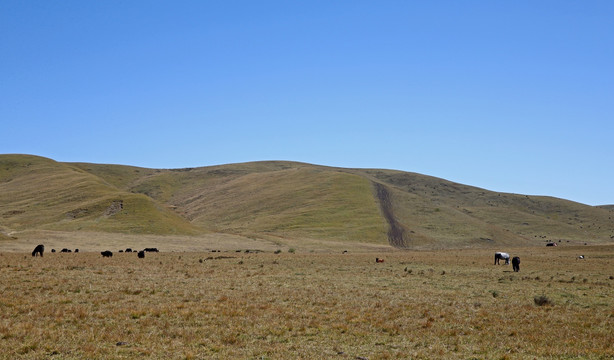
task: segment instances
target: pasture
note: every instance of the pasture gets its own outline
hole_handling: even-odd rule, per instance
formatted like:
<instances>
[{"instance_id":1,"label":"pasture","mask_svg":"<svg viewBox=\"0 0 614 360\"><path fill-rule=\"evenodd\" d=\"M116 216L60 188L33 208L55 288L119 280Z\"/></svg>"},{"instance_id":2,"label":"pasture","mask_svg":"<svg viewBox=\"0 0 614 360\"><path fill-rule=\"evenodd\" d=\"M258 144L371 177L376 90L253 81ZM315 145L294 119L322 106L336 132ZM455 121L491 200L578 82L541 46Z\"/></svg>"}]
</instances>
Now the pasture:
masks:
<instances>
[{"instance_id":1,"label":"pasture","mask_svg":"<svg viewBox=\"0 0 614 360\"><path fill-rule=\"evenodd\" d=\"M228 250L220 252L165 252L161 245L161 253L147 253L145 259L138 259L136 253L114 253L113 258L102 258L99 252L51 253L48 246L43 257L32 257L30 252L0 252L0 357L7 359L345 359L472 359L577 358L598 359L614 357L614 246L596 246L544 248L513 248L501 249L521 258L520 273L512 272L512 265L493 265L494 250L393 251L349 253L283 252L246 253ZM375 264L376 256L386 261Z\"/></svg>"}]
</instances>

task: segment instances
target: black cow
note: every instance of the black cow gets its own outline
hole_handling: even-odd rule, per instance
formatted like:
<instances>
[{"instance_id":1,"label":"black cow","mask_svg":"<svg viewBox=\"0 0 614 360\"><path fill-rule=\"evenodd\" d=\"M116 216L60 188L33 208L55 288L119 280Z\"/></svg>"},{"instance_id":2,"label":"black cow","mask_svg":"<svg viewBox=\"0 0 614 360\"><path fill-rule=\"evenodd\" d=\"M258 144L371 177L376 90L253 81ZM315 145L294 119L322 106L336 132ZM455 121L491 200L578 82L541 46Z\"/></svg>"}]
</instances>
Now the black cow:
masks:
<instances>
[{"instance_id":1,"label":"black cow","mask_svg":"<svg viewBox=\"0 0 614 360\"><path fill-rule=\"evenodd\" d=\"M52 249L51 252L54 253L57 251L54 249Z\"/></svg>"},{"instance_id":2,"label":"black cow","mask_svg":"<svg viewBox=\"0 0 614 360\"><path fill-rule=\"evenodd\" d=\"M130 253L134 251L130 248L128 248L124 251L127 253L129 253L130 251Z\"/></svg>"},{"instance_id":3,"label":"black cow","mask_svg":"<svg viewBox=\"0 0 614 360\"><path fill-rule=\"evenodd\" d=\"M145 248L144 251L147 252L158 252L160 251L156 248Z\"/></svg>"},{"instance_id":4,"label":"black cow","mask_svg":"<svg viewBox=\"0 0 614 360\"><path fill-rule=\"evenodd\" d=\"M60 251L63 253L68 253L72 252L70 249L64 248Z\"/></svg>"},{"instance_id":5,"label":"black cow","mask_svg":"<svg viewBox=\"0 0 614 360\"><path fill-rule=\"evenodd\" d=\"M107 250L102 252L101 251L101 255L104 257L112 257L113 255L113 253L111 251Z\"/></svg>"},{"instance_id":6,"label":"black cow","mask_svg":"<svg viewBox=\"0 0 614 360\"><path fill-rule=\"evenodd\" d=\"M44 247L45 246L41 244L36 246L32 253L33 258L34 257L38 255L41 255L39 256L43 257Z\"/></svg>"},{"instance_id":7,"label":"black cow","mask_svg":"<svg viewBox=\"0 0 614 360\"><path fill-rule=\"evenodd\" d=\"M79 251L79 249L75 249L75 251L73 252L78 253Z\"/></svg>"},{"instance_id":8,"label":"black cow","mask_svg":"<svg viewBox=\"0 0 614 360\"><path fill-rule=\"evenodd\" d=\"M139 251L137 255L139 259L140 258L144 258L145 256L145 251Z\"/></svg>"},{"instance_id":9,"label":"black cow","mask_svg":"<svg viewBox=\"0 0 614 360\"><path fill-rule=\"evenodd\" d=\"M515 272L519 272L519 269L520 259L517 255L515 258L514 256L512 260L513 270Z\"/></svg>"}]
</instances>

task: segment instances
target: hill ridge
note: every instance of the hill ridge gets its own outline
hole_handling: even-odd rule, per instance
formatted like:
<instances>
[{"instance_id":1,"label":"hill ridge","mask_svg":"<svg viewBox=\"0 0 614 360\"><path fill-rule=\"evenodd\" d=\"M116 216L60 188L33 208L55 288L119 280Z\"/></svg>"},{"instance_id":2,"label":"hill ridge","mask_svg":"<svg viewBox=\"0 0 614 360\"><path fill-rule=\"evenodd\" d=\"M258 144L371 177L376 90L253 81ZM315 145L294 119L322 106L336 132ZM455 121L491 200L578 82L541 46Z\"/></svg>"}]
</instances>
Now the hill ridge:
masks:
<instances>
[{"instance_id":1,"label":"hill ridge","mask_svg":"<svg viewBox=\"0 0 614 360\"><path fill-rule=\"evenodd\" d=\"M614 242L614 206L593 207L558 198L496 192L421 174L396 170L343 168L288 161L262 161L177 169L151 169L131 166L84 163L62 163L35 155L0 155L0 235L29 229L194 235L209 233L235 234L255 238L302 239L318 239L392 245L399 248L442 248L540 245L547 241L605 243Z\"/></svg>"}]
</instances>

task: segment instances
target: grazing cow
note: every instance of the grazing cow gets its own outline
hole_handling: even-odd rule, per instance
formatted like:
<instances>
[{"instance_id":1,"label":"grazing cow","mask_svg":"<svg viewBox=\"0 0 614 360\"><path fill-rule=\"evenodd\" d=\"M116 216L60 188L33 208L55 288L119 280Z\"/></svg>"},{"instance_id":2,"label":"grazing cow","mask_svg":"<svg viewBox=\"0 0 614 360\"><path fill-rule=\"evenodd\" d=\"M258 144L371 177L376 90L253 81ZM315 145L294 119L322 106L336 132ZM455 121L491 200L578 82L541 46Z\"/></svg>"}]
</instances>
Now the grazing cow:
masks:
<instances>
[{"instance_id":1,"label":"grazing cow","mask_svg":"<svg viewBox=\"0 0 614 360\"><path fill-rule=\"evenodd\" d=\"M112 257L113 255L113 253L111 251L107 250L102 252L101 251L101 255L104 257Z\"/></svg>"},{"instance_id":2,"label":"grazing cow","mask_svg":"<svg viewBox=\"0 0 614 360\"><path fill-rule=\"evenodd\" d=\"M41 255L39 256L43 257L44 247L45 246L41 244L36 246L32 253L33 258L34 257L38 255Z\"/></svg>"},{"instance_id":3,"label":"grazing cow","mask_svg":"<svg viewBox=\"0 0 614 360\"><path fill-rule=\"evenodd\" d=\"M70 249L64 248L60 251L63 253L68 253L72 252Z\"/></svg>"},{"instance_id":4,"label":"grazing cow","mask_svg":"<svg viewBox=\"0 0 614 360\"><path fill-rule=\"evenodd\" d=\"M144 258L145 256L145 251L139 251L137 255L139 259L140 258Z\"/></svg>"},{"instance_id":5,"label":"grazing cow","mask_svg":"<svg viewBox=\"0 0 614 360\"><path fill-rule=\"evenodd\" d=\"M515 258L514 256L512 260L513 270L515 272L519 272L519 269L520 259L517 255Z\"/></svg>"},{"instance_id":6,"label":"grazing cow","mask_svg":"<svg viewBox=\"0 0 614 360\"><path fill-rule=\"evenodd\" d=\"M75 249L75 251L73 252L78 253L79 251L79 249Z\"/></svg>"},{"instance_id":7,"label":"grazing cow","mask_svg":"<svg viewBox=\"0 0 614 360\"><path fill-rule=\"evenodd\" d=\"M553 242L550 242L545 245L547 246L557 246L557 243Z\"/></svg>"},{"instance_id":8,"label":"grazing cow","mask_svg":"<svg viewBox=\"0 0 614 360\"><path fill-rule=\"evenodd\" d=\"M128 248L124 251L127 252L125 253L132 252L134 251L130 248Z\"/></svg>"},{"instance_id":9,"label":"grazing cow","mask_svg":"<svg viewBox=\"0 0 614 360\"><path fill-rule=\"evenodd\" d=\"M509 254L508 253L500 252L496 252L495 255L495 261L494 263L495 265L500 264L500 260L505 260L505 265L509 264L510 258Z\"/></svg>"},{"instance_id":10,"label":"grazing cow","mask_svg":"<svg viewBox=\"0 0 614 360\"><path fill-rule=\"evenodd\" d=\"M384 261L384 259L378 258L376 258L376 263L383 263Z\"/></svg>"},{"instance_id":11,"label":"grazing cow","mask_svg":"<svg viewBox=\"0 0 614 360\"><path fill-rule=\"evenodd\" d=\"M160 251L156 248L147 248L143 250L146 252L158 252Z\"/></svg>"},{"instance_id":12,"label":"grazing cow","mask_svg":"<svg viewBox=\"0 0 614 360\"><path fill-rule=\"evenodd\" d=\"M54 253L57 251L54 249L52 249L51 252Z\"/></svg>"}]
</instances>

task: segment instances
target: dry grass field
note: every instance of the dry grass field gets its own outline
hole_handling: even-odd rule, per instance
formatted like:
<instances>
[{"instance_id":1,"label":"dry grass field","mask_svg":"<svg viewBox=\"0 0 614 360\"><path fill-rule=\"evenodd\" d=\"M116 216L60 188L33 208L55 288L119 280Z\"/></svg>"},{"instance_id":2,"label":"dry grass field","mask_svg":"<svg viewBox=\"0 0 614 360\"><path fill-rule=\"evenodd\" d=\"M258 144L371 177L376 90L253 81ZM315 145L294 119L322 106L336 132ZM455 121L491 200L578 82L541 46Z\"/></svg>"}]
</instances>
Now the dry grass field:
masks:
<instances>
[{"instance_id":1,"label":"dry grass field","mask_svg":"<svg viewBox=\"0 0 614 360\"><path fill-rule=\"evenodd\" d=\"M47 251L42 259L23 252L0 252L0 357L4 359L399 359L543 359L560 358L604 359L614 357L614 246L551 247L509 249L512 256L521 256L520 273L513 273L510 265L493 265L493 250L391 251L360 253L275 252L249 253L227 250L220 252L172 252L148 253L145 259L138 259L135 253L115 253L112 258L102 258L98 252L60 254ZM384 263L375 263L375 256L386 259ZM541 297L546 304L537 305L535 299Z\"/></svg>"},{"instance_id":2,"label":"dry grass field","mask_svg":"<svg viewBox=\"0 0 614 360\"><path fill-rule=\"evenodd\" d=\"M150 169L127 166L83 163L65 163L30 155L0 155L0 242L18 240L35 231L84 234L99 233L128 235L205 237L222 234L269 242L301 239L385 246L389 244L402 248L417 250L522 246L542 246L549 241L561 241L567 244L608 244L614 242L614 211L611 206L596 207L549 197L495 192L420 174L382 169L347 169L292 162L269 161L180 169Z\"/></svg>"}]
</instances>

